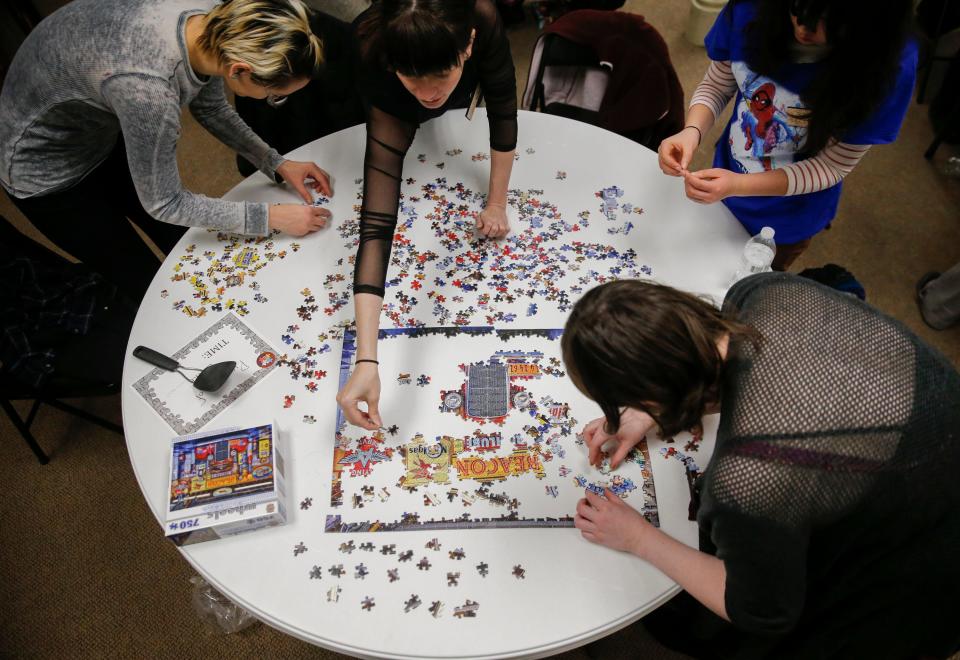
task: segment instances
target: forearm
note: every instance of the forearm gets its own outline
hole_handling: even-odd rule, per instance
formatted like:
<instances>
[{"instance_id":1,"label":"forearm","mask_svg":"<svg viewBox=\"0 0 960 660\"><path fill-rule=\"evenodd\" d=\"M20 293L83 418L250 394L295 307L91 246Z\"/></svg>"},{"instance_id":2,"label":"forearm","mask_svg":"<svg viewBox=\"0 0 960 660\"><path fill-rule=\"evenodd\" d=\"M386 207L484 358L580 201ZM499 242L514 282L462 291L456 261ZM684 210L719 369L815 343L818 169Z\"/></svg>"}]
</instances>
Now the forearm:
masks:
<instances>
[{"instance_id":1,"label":"forearm","mask_svg":"<svg viewBox=\"0 0 960 660\"><path fill-rule=\"evenodd\" d=\"M354 295L354 304L356 320L357 338L357 348L356 355L357 359L377 359L377 343L379 331L379 319L383 301L382 297L369 293L360 293Z\"/></svg>"},{"instance_id":2,"label":"forearm","mask_svg":"<svg viewBox=\"0 0 960 660\"><path fill-rule=\"evenodd\" d=\"M252 130L227 101L223 92L222 79L210 81L189 106L191 114L203 127L221 142L253 163L266 175L273 178L276 169L283 161L280 155Z\"/></svg>"},{"instance_id":3,"label":"forearm","mask_svg":"<svg viewBox=\"0 0 960 660\"><path fill-rule=\"evenodd\" d=\"M656 528L650 527L647 534L643 535L643 545L633 552L660 570L706 607L725 620L729 621L725 606L726 569L722 560L685 545Z\"/></svg>"},{"instance_id":4,"label":"forearm","mask_svg":"<svg viewBox=\"0 0 960 660\"><path fill-rule=\"evenodd\" d=\"M688 110L684 126L694 126L699 130L701 141L713 126L715 121L715 118L712 112L707 106L700 104L693 104Z\"/></svg>"},{"instance_id":5,"label":"forearm","mask_svg":"<svg viewBox=\"0 0 960 660\"><path fill-rule=\"evenodd\" d=\"M491 150L491 158L487 204L506 208L507 195L514 159L515 150L504 152Z\"/></svg>"},{"instance_id":6,"label":"forearm","mask_svg":"<svg viewBox=\"0 0 960 660\"><path fill-rule=\"evenodd\" d=\"M785 172L781 170L772 170L760 173L738 174L732 196L783 196L787 194L788 186L788 178Z\"/></svg>"}]
</instances>

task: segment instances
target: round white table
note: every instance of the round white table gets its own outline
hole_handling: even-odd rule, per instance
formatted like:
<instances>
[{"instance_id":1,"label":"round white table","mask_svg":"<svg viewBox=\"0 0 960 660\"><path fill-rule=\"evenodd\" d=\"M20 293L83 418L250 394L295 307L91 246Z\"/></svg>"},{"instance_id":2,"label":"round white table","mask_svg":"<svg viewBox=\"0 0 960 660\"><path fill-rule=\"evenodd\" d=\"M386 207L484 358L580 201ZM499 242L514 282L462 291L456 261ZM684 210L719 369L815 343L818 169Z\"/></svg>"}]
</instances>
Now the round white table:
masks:
<instances>
[{"instance_id":1,"label":"round white table","mask_svg":"<svg viewBox=\"0 0 960 660\"><path fill-rule=\"evenodd\" d=\"M190 565L228 597L270 625L309 642L353 656L394 658L543 657L585 644L629 624L669 599L679 589L672 581L639 559L590 544L574 528L407 531L349 534L324 532L329 501L340 343L331 332L352 318L350 258L360 194L365 131L361 125L316 141L289 154L289 158L315 161L332 174L336 193L325 205L333 212L333 226L300 240L280 235L256 243L191 229L163 264L141 306L129 340L128 354L141 343L171 354L232 310L282 354L290 343L330 343L332 350L313 352L311 368L330 373L311 391L278 367L203 427L209 429L275 420L286 442L288 515L287 525L181 548ZM635 266L618 276L637 275L720 300L748 236L722 204L702 206L685 199L681 180L664 176L658 169L656 154L614 134L554 116L521 112L510 214L514 234L526 228L517 224L519 205L549 201L567 224L569 240L635 250ZM482 109L470 124L458 110L422 126L405 162L404 208L417 210L423 185L443 178L449 195L461 181L467 206L481 208L473 191L485 193L489 169L486 120ZM127 444L135 474L152 511L163 525L169 482L170 441L176 434L132 387L152 367L131 357L125 363L122 405ZM696 545L696 525L687 519L688 491L683 467L658 439L649 445L662 529L688 544ZM562 328L568 311L549 299L538 298L536 316L524 315L531 300L518 301L507 328ZM419 557L444 558L456 546L467 551L459 593L434 584L443 573L415 570ZM398 558L376 552L343 554L338 547L349 538L415 550L400 580L387 582L384 573ZM236 200L296 203L296 195L256 174L238 185L226 198ZM210 265L235 264L244 247L257 270L243 281L221 281L219 293L210 282ZM566 289L573 303L578 293L609 277L609 263L592 264L589 251L574 276L586 274L586 284ZM395 319L437 325L428 302L399 313ZM707 418L704 441L694 459L702 468L708 462L717 419ZM386 424L404 417L403 401L383 401L381 408ZM475 618L451 616L465 595L481 606ZM444 246L421 244L436 239L429 230L418 234L418 248L445 255ZM443 616L431 616L426 610L437 594L448 594ZM405 613L403 602L421 591L424 605ZM414 281L411 276L387 291L387 303ZM432 555L424 547L434 537L443 543L444 552ZM354 566L364 561L371 572L364 580L354 578ZM425 224L429 208L400 218ZM480 558L491 567L485 578L472 568ZM376 596L376 606L365 611L360 605L366 596ZM344 564L343 577L329 575L329 566ZM527 567L522 580L511 573L514 565ZM317 309L304 315L303 310L311 295ZM567 453L584 453L583 447L569 444ZM224 245L239 241L224 259ZM464 291L449 288L450 299ZM323 576L310 579L314 566ZM200 295L198 281L210 287ZM297 506L310 497L313 506ZM340 585L333 601L328 592ZM392 324L384 314L382 328Z\"/></svg>"}]
</instances>

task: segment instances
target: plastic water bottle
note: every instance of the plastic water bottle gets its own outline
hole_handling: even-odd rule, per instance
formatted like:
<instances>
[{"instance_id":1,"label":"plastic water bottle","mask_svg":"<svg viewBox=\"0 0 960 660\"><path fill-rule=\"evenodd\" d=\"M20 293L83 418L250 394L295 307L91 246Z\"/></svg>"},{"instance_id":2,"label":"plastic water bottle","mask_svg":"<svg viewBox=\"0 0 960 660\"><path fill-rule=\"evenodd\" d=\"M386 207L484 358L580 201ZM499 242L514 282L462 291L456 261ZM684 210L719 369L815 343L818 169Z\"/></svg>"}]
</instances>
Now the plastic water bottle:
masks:
<instances>
[{"instance_id":1,"label":"plastic water bottle","mask_svg":"<svg viewBox=\"0 0 960 660\"><path fill-rule=\"evenodd\" d=\"M752 274L770 271L773 260L776 253L776 245L774 239L774 229L770 227L763 227L759 233L751 238L745 245L741 259L741 265L732 278L730 284L731 286L740 280Z\"/></svg>"}]
</instances>

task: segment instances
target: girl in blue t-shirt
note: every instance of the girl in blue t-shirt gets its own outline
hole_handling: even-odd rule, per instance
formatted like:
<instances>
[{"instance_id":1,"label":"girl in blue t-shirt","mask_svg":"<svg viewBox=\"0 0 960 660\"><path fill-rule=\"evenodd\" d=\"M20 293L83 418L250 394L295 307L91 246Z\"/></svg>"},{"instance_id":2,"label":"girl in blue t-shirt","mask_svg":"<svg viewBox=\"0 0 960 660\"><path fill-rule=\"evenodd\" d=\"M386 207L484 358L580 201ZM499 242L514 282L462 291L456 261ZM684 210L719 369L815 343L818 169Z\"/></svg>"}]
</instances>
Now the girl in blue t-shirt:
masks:
<instances>
[{"instance_id":1,"label":"girl in blue t-shirt","mask_svg":"<svg viewBox=\"0 0 960 660\"><path fill-rule=\"evenodd\" d=\"M917 61L916 44L907 38L912 0L889 0L881 5L869 0L730 0L704 41L711 63L691 101L684 130L664 140L659 147L659 165L665 174L684 177L687 197L703 204L722 200L751 235L766 225L775 228L778 247L773 269L784 270L835 217L843 178L853 169L872 144L891 143L896 137L912 95ZM715 148L714 168L692 172L687 168L702 138L734 96L734 112Z\"/></svg>"}]
</instances>

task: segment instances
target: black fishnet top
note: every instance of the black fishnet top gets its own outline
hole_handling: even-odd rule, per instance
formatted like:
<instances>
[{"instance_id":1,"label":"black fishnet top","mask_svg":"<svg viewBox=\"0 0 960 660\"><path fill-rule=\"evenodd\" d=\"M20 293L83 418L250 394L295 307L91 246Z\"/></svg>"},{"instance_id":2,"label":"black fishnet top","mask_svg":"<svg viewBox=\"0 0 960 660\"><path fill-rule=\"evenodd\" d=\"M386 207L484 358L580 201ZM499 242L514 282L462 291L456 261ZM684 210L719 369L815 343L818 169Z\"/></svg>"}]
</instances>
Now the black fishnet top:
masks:
<instances>
[{"instance_id":1,"label":"black fishnet top","mask_svg":"<svg viewBox=\"0 0 960 660\"><path fill-rule=\"evenodd\" d=\"M960 375L950 363L901 324L856 299L799 277L772 273L748 278L731 289L724 304L765 336L759 351L743 342L732 344L730 369L724 384L716 451L705 473L699 517L702 549L723 559L727 573L725 603L730 620L749 635L732 655L740 657L946 657L951 643L960 645ZM918 640L941 646L919 647Z\"/></svg>"},{"instance_id":2,"label":"black fishnet top","mask_svg":"<svg viewBox=\"0 0 960 660\"><path fill-rule=\"evenodd\" d=\"M368 108L366 152L364 162L364 184L360 223L360 236L354 274L354 292L383 296L393 236L397 220L403 161L420 123L441 115L449 109L467 106L478 83L486 102L491 149L503 152L514 151L517 139L517 110L515 73L508 40L493 0L476 0L476 32L471 58L466 61L460 82L443 107L431 110L424 107L405 89L395 73L366 63L360 65L359 85ZM353 25L363 20L363 13Z\"/></svg>"}]
</instances>

